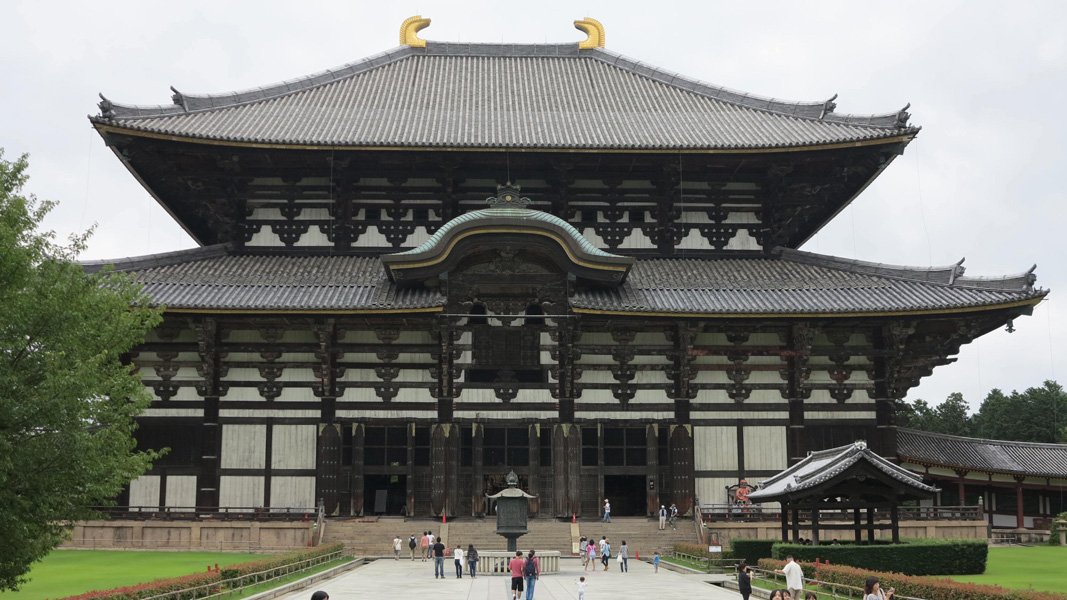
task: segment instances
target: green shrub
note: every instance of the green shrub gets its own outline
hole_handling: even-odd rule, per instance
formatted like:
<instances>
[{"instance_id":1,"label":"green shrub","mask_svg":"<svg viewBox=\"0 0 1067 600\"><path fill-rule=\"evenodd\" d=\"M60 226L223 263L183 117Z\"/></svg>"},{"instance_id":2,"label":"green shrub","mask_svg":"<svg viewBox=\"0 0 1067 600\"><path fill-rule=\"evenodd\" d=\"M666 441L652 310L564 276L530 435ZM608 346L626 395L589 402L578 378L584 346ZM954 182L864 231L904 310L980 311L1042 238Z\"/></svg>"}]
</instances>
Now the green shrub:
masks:
<instances>
[{"instance_id":1,"label":"green shrub","mask_svg":"<svg viewBox=\"0 0 1067 600\"><path fill-rule=\"evenodd\" d=\"M772 540L744 539L731 540L731 545L733 553L736 557L745 560L745 562L751 565L755 565L760 559L772 557L772 548L776 542Z\"/></svg>"},{"instance_id":2,"label":"green shrub","mask_svg":"<svg viewBox=\"0 0 1067 600\"><path fill-rule=\"evenodd\" d=\"M1059 520L1067 521L1067 512L1063 512L1053 518L1052 526L1050 531L1051 533L1048 543L1055 546L1059 545L1059 532L1061 531L1061 527L1058 523Z\"/></svg>"},{"instance_id":3,"label":"green shrub","mask_svg":"<svg viewBox=\"0 0 1067 600\"><path fill-rule=\"evenodd\" d=\"M897 544L856 545L852 544L824 545L817 546L776 543L772 550L772 557L780 560L791 554L797 561L814 563L817 559L835 564L846 565L873 570L888 571L913 575L956 575L985 573L988 548L986 540L946 539L920 540Z\"/></svg>"},{"instance_id":4,"label":"green shrub","mask_svg":"<svg viewBox=\"0 0 1067 600\"><path fill-rule=\"evenodd\" d=\"M725 550L720 553L710 553L707 546L691 543L675 543L672 548L675 553L686 554L701 558L708 558L716 560L723 559L730 559L735 557L735 553Z\"/></svg>"},{"instance_id":5,"label":"green shrub","mask_svg":"<svg viewBox=\"0 0 1067 600\"><path fill-rule=\"evenodd\" d=\"M932 577L905 575L897 573L873 571L866 569L847 566L822 563L818 565L810 564L802 564L806 576L820 581L850 586L862 589L868 576L874 576L879 579L882 589L895 588L897 595L934 600L1064 600L1064 595L1026 590L1010 590L998 586L956 582L951 580ZM767 570L780 569L783 563L774 559L764 559L759 562L759 567Z\"/></svg>"}]
</instances>

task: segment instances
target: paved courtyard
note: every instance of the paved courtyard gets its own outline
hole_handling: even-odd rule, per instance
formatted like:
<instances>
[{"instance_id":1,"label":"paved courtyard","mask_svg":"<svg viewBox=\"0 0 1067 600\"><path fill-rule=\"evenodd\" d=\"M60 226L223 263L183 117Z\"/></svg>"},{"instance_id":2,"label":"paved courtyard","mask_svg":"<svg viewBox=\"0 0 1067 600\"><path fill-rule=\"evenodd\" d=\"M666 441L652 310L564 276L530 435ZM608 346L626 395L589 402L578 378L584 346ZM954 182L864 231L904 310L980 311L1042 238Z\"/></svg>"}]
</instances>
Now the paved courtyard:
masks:
<instances>
[{"instance_id":1,"label":"paved courtyard","mask_svg":"<svg viewBox=\"0 0 1067 600\"><path fill-rule=\"evenodd\" d=\"M433 598L437 600L464 599L481 599L506 600L510 597L510 577L496 576L456 579L452 562L446 560L446 567L451 576L443 580L433 578L433 562L409 561L379 560L302 591L282 597L286 600L307 600L313 591L319 589L326 591L332 600L364 598ZM557 600L577 598L576 585L579 575L587 576L587 600L634 598L661 600L704 598L714 600L739 600L741 595L707 583L722 576L677 573L663 568L656 574L650 564L631 560L629 573L620 573L612 560L612 570L584 573L578 559L561 560L561 573L542 576L535 590L535 600Z\"/></svg>"}]
</instances>

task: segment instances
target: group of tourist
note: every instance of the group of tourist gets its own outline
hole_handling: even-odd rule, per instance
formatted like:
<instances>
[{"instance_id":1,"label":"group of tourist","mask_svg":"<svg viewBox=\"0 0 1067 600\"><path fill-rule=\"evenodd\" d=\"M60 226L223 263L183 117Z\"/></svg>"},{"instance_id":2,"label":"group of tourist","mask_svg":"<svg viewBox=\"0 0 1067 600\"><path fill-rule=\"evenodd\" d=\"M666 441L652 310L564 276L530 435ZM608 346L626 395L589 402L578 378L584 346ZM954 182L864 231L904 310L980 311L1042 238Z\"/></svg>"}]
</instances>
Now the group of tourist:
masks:
<instances>
[{"instance_id":1,"label":"group of tourist","mask_svg":"<svg viewBox=\"0 0 1067 600\"><path fill-rule=\"evenodd\" d=\"M450 550L445 544L443 539L439 539L431 531L424 531L420 539L413 533L409 538L407 543L410 553L411 561L415 560L417 548L423 561L433 559L435 578L445 578L444 561L448 556L452 558L456 573L456 578L462 578L466 566L470 577L476 577L479 555L477 549L470 543L465 551L458 545ZM403 542L398 534L391 542L395 560L399 560Z\"/></svg>"},{"instance_id":2,"label":"group of tourist","mask_svg":"<svg viewBox=\"0 0 1067 600\"><path fill-rule=\"evenodd\" d=\"M665 505L661 505L658 513L659 519L659 530L665 530L666 525L670 525L672 529L676 529L676 522L679 512L676 504L672 503L668 509Z\"/></svg>"},{"instance_id":3,"label":"group of tourist","mask_svg":"<svg viewBox=\"0 0 1067 600\"><path fill-rule=\"evenodd\" d=\"M803 592L803 583L804 575L802 569L792 556L787 556L785 565L780 569L775 570L775 573L784 575L786 579L786 588L774 590L770 593L769 600L817 600L817 595L814 591ZM895 589L882 590L878 578L873 576L866 579L863 595L863 600L893 600L895 593ZM738 567L738 590L744 600L748 600L752 592L752 570L743 560Z\"/></svg>"},{"instance_id":4,"label":"group of tourist","mask_svg":"<svg viewBox=\"0 0 1067 600\"><path fill-rule=\"evenodd\" d=\"M584 571L588 572L591 565L595 573L598 560L603 567L603 571L608 571L610 562L613 556L611 543L605 535L599 541L595 541L583 535L579 542L579 551ZM617 552L614 556L621 572L628 572L629 551L627 543L624 539Z\"/></svg>"}]
</instances>

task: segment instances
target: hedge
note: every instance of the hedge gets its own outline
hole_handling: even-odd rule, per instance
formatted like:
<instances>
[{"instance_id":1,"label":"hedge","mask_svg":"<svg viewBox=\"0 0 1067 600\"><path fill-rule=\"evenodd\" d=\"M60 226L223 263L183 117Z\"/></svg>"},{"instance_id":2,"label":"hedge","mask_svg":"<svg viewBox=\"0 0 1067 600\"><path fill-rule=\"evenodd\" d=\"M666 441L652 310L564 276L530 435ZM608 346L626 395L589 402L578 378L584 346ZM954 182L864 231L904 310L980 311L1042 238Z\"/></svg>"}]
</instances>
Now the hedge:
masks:
<instances>
[{"instance_id":1,"label":"hedge","mask_svg":"<svg viewBox=\"0 0 1067 600\"><path fill-rule=\"evenodd\" d=\"M182 594L177 597L181 600L193 600L220 592L223 588L223 581L242 575L264 571L276 570L255 579L259 581L265 581L284 574L280 567L295 562L307 560L343 550L343 544L333 544L308 550L229 566L219 572L202 572L174 578L161 579L146 583L104 590L96 590L69 597L62 600L137 600L171 592L204 586L208 586L203 589Z\"/></svg>"},{"instance_id":2,"label":"hedge","mask_svg":"<svg viewBox=\"0 0 1067 600\"><path fill-rule=\"evenodd\" d=\"M818 559L832 563L874 570L895 572L911 575L948 575L981 574L985 572L988 549L986 540L950 539L919 540L896 544L856 545L852 544L822 545L818 546L778 543L773 546L772 557L780 560L791 554L798 562L814 562Z\"/></svg>"},{"instance_id":3,"label":"hedge","mask_svg":"<svg viewBox=\"0 0 1067 600\"><path fill-rule=\"evenodd\" d=\"M755 565L760 559L772 557L772 548L776 542L772 540L748 539L736 539L731 541L731 546L734 556L744 560L747 564Z\"/></svg>"},{"instance_id":4,"label":"hedge","mask_svg":"<svg viewBox=\"0 0 1067 600\"><path fill-rule=\"evenodd\" d=\"M931 600L1064 600L1067 596L1046 592L1028 590L1006 589L998 586L963 583L941 578L907 575L896 573L875 571L842 565L820 563L819 565L803 564L805 576L820 581L845 585L862 589L868 576L874 576L879 579L882 589L894 588L899 596L906 596ZM764 559L759 562L760 567L767 570L779 569L783 564L782 560Z\"/></svg>"}]
</instances>

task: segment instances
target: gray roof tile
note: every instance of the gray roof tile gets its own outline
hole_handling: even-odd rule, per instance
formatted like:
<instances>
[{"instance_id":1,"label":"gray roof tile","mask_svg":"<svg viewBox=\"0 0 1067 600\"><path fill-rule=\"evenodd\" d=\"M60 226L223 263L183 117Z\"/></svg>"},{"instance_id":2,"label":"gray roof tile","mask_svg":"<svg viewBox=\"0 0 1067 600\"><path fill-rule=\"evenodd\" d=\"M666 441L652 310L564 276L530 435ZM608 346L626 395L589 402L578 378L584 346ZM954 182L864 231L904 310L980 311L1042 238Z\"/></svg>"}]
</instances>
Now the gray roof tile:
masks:
<instances>
[{"instance_id":1,"label":"gray roof tile","mask_svg":"<svg viewBox=\"0 0 1067 600\"><path fill-rule=\"evenodd\" d=\"M897 428L897 453L900 460L978 471L1067 478L1067 444L1046 444L980 439L927 432L903 428Z\"/></svg>"},{"instance_id":2,"label":"gray roof tile","mask_svg":"<svg viewBox=\"0 0 1067 600\"><path fill-rule=\"evenodd\" d=\"M783 249L777 257L760 258L636 259L625 284L614 287L580 289L571 299L573 308L637 313L716 314L838 314L961 309L1040 299L1047 291L1032 287L1032 273L1001 279L970 279L957 275L950 283L946 270L960 271L958 264L943 268L919 269L874 264ZM184 309L319 310L406 309L443 306L445 299L435 291L419 288L396 287L388 281L379 257L327 256L232 255L226 246L212 246L185 251L85 264L87 270L97 271L107 264L134 274L157 304Z\"/></svg>"},{"instance_id":3,"label":"gray roof tile","mask_svg":"<svg viewBox=\"0 0 1067 600\"><path fill-rule=\"evenodd\" d=\"M682 149L739 149L790 147L876 140L919 131L907 125L904 111L872 116L839 115L832 111L833 100L799 103L757 97L696 81L600 49L579 51L575 45L516 45L431 43L424 49L403 47L326 72L254 90L209 96L176 93L175 106L127 107L104 100L98 122L147 132L224 141L308 145L497 148Z\"/></svg>"}]
</instances>

